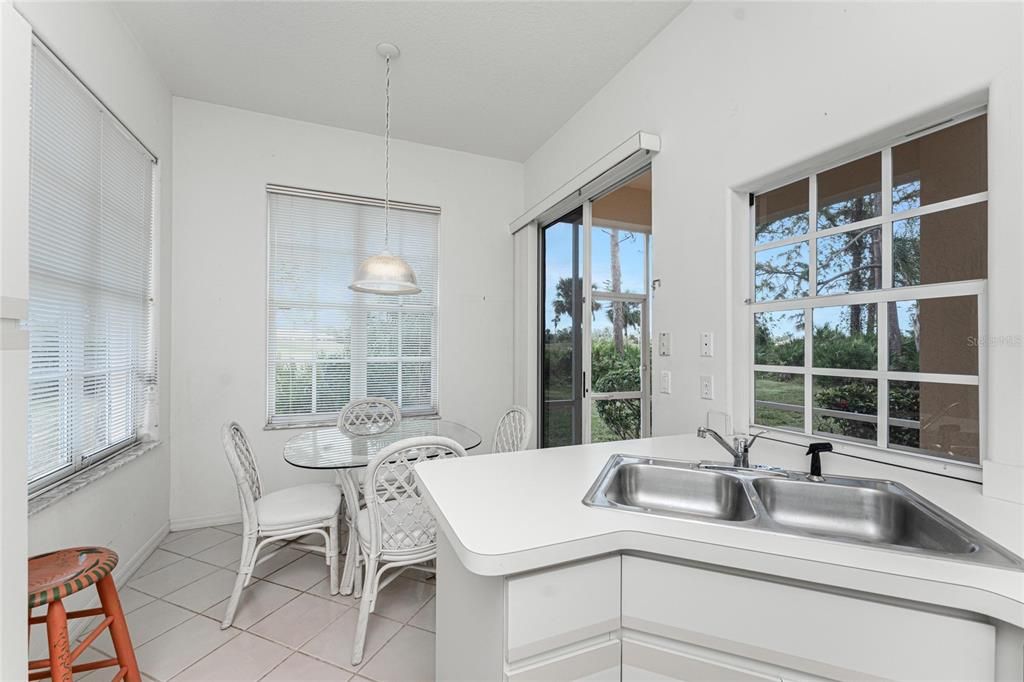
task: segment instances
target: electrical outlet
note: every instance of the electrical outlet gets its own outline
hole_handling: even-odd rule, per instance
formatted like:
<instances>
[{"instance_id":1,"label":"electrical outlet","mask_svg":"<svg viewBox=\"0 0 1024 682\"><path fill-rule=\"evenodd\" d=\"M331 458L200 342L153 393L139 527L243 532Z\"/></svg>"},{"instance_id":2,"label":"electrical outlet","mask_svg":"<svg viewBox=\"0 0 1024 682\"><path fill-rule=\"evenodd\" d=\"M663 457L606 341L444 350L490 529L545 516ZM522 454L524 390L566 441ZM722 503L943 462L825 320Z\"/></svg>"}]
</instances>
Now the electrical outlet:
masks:
<instances>
[{"instance_id":1,"label":"electrical outlet","mask_svg":"<svg viewBox=\"0 0 1024 682\"><path fill-rule=\"evenodd\" d=\"M671 334L668 332L660 332L658 336L658 348L660 356L671 356Z\"/></svg>"},{"instance_id":2,"label":"electrical outlet","mask_svg":"<svg viewBox=\"0 0 1024 682\"><path fill-rule=\"evenodd\" d=\"M714 386L713 377L708 375L702 375L700 378L700 398L707 400L714 400Z\"/></svg>"},{"instance_id":3,"label":"electrical outlet","mask_svg":"<svg viewBox=\"0 0 1024 682\"><path fill-rule=\"evenodd\" d=\"M701 342L700 357L713 357L714 353L714 340L713 333L709 332L703 332L701 335Z\"/></svg>"},{"instance_id":4,"label":"electrical outlet","mask_svg":"<svg viewBox=\"0 0 1024 682\"><path fill-rule=\"evenodd\" d=\"M660 377L660 392L664 394L671 394L671 371L667 370L662 370Z\"/></svg>"}]
</instances>

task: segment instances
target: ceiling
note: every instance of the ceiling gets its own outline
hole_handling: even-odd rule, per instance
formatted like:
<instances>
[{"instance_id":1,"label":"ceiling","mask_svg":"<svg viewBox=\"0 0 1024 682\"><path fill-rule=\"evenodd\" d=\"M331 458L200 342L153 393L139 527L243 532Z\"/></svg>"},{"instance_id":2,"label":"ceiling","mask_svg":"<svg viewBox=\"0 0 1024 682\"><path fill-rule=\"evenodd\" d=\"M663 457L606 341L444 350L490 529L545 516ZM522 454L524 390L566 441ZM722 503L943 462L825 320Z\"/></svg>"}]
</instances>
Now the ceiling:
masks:
<instances>
[{"instance_id":1,"label":"ceiling","mask_svg":"<svg viewBox=\"0 0 1024 682\"><path fill-rule=\"evenodd\" d=\"M397 44L403 53L392 65L392 134L396 138L518 161L524 161L688 4L684 1L534 2L122 2L112 3L176 95L307 121L382 135L384 63L374 49L383 40Z\"/></svg>"}]
</instances>

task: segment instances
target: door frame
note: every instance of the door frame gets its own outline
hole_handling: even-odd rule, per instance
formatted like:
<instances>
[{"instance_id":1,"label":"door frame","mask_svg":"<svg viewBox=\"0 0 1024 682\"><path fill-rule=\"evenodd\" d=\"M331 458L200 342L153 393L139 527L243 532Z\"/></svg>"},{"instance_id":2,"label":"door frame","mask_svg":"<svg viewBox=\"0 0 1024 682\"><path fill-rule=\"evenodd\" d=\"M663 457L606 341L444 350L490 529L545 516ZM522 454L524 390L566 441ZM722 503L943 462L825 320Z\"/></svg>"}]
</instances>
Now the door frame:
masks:
<instances>
[{"instance_id":1,"label":"door frame","mask_svg":"<svg viewBox=\"0 0 1024 682\"><path fill-rule=\"evenodd\" d=\"M601 196L581 201L582 223L574 222L572 282L580 282L579 290L574 293L573 313L574 319L573 350L573 398L565 400L545 401L544 373L546 316L546 229L555 224L566 222L564 218L576 211L571 211L560 218L545 225L538 224L538 290L537 300L539 320L537 378L537 448L543 447L545 406L555 402L573 405L578 415L572 423L572 439L574 443L587 444L591 443L592 414L594 400L625 399L639 399L641 403L641 419L640 438L651 436L651 323L650 316L651 234L644 233L644 293L619 293L594 291L592 280L592 260L593 202ZM641 308L641 385L639 391L594 394L592 390L592 304L598 301L617 301L640 304ZM620 229L631 231L629 226L623 224ZM600 196L623 186L619 185ZM649 166L642 172L651 172Z\"/></svg>"},{"instance_id":2,"label":"door frame","mask_svg":"<svg viewBox=\"0 0 1024 682\"><path fill-rule=\"evenodd\" d=\"M592 278L592 260L593 202L601 197L596 197L583 202L583 247L581 256L583 260L582 299L583 320L581 325L583 394L580 407L582 413L581 444L592 443L592 416L594 401L616 399L639 399L641 404L641 421L640 438L650 437L650 426L651 394L649 377L650 365L650 251L650 235L644 232L644 294L604 292L594 290ZM640 391L635 391L595 394L592 389L592 302L617 301L629 303L639 303L641 307L641 344ZM619 185L600 196L616 190L623 185ZM620 229L631 231L625 224ZM645 172L651 172L649 166Z\"/></svg>"}]
</instances>

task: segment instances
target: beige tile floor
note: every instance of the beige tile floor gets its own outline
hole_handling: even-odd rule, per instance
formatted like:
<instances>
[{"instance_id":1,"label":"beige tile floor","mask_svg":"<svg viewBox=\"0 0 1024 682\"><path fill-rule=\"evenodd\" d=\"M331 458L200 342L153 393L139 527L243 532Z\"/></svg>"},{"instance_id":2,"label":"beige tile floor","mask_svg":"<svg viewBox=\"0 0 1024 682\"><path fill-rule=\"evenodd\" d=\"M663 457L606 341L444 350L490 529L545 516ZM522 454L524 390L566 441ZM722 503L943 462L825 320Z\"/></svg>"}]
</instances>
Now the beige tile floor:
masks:
<instances>
[{"instance_id":1,"label":"beige tile floor","mask_svg":"<svg viewBox=\"0 0 1024 682\"><path fill-rule=\"evenodd\" d=\"M434 586L422 572L408 571L382 591L369 624L363 665L351 666L352 641L359 605L352 597L329 594L327 567L322 556L290 547L256 570L257 577L245 591L232 628L220 630L220 621L231 590L240 551L240 524L170 533L120 592L142 674L150 680L197 680L218 681L251 680L372 680L378 682L434 680ZM87 654L91 659L113 655L109 637L103 634ZM109 679L109 671L101 670L79 679Z\"/></svg>"}]
</instances>

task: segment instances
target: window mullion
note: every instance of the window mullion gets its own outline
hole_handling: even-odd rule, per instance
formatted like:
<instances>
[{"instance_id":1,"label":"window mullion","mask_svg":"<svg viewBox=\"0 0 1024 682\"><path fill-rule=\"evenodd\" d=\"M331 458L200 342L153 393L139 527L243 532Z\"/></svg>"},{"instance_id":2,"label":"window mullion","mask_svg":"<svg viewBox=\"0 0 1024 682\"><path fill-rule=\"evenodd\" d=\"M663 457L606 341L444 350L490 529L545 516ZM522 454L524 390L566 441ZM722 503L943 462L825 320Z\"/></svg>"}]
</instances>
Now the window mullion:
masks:
<instances>
[{"instance_id":1,"label":"window mullion","mask_svg":"<svg viewBox=\"0 0 1024 682\"><path fill-rule=\"evenodd\" d=\"M810 435L813 431L813 314L811 305L805 305L804 313L804 433ZM812 300L817 297L816 249L817 245L815 234L817 226L817 175L810 175L808 185L808 230L809 234L808 291Z\"/></svg>"},{"instance_id":2,"label":"window mullion","mask_svg":"<svg viewBox=\"0 0 1024 682\"><path fill-rule=\"evenodd\" d=\"M876 409L878 418L876 436L878 448L886 448L888 444L889 398L889 350L888 346L889 332L889 301L881 301L876 304L876 318L877 322L876 335L879 377L877 385L877 398ZM882 175L881 180L882 232L882 289L892 288L893 252L892 229L892 147L881 151Z\"/></svg>"}]
</instances>

